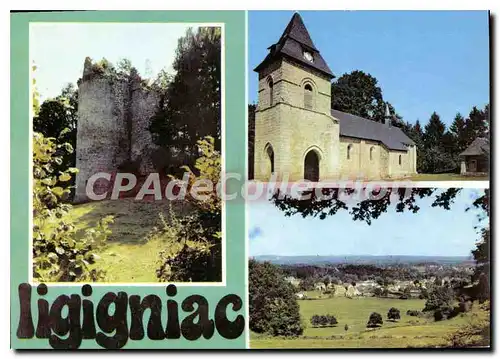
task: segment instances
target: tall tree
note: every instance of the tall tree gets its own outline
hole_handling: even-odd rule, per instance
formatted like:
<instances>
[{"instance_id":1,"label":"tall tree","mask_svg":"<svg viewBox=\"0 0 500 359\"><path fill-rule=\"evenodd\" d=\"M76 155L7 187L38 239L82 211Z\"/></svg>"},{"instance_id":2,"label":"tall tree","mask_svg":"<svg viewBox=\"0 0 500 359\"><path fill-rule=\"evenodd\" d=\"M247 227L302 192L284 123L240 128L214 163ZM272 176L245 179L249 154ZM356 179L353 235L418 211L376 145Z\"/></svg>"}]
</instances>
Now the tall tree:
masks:
<instances>
[{"instance_id":1,"label":"tall tree","mask_svg":"<svg viewBox=\"0 0 500 359\"><path fill-rule=\"evenodd\" d=\"M476 137L487 137L488 130L489 124L488 125L489 119L489 104L484 110L479 110L475 105L469 114L469 116L466 121L466 130L468 134L468 139L469 137L471 143Z\"/></svg>"},{"instance_id":2,"label":"tall tree","mask_svg":"<svg viewBox=\"0 0 500 359\"><path fill-rule=\"evenodd\" d=\"M490 291L489 287L490 279L490 228L489 224L490 210L490 193L489 189L485 189L485 196L481 196L475 200L470 208L474 208L480 211L477 216L479 222L478 229L480 237L472 254L476 263L476 267L473 278L477 283L476 288L476 295L482 302L490 297Z\"/></svg>"},{"instance_id":3,"label":"tall tree","mask_svg":"<svg viewBox=\"0 0 500 359\"><path fill-rule=\"evenodd\" d=\"M76 143L77 122L78 100L78 92L73 84L68 84L62 90L60 95L53 99L45 100L40 107L38 113L33 119L33 130L42 134L48 138L55 138L57 143L64 144L69 148L76 149ZM58 165L57 170L64 171L70 167L74 167L76 162L76 155L75 151L69 151L61 149L55 154L63 160Z\"/></svg>"},{"instance_id":4,"label":"tall tree","mask_svg":"<svg viewBox=\"0 0 500 359\"><path fill-rule=\"evenodd\" d=\"M446 132L446 127L436 112L433 112L428 122L425 126L422 136L422 145L419 151L419 159L417 159L419 166L419 171L427 173L439 173L452 171L457 168L457 162L452 154L453 140L450 134Z\"/></svg>"},{"instance_id":5,"label":"tall tree","mask_svg":"<svg viewBox=\"0 0 500 359\"><path fill-rule=\"evenodd\" d=\"M470 144L470 140L467 134L466 122L463 116L459 113L457 113L449 129L449 130L453 137L456 145L456 151L459 152L464 151L469 144Z\"/></svg>"},{"instance_id":6,"label":"tall tree","mask_svg":"<svg viewBox=\"0 0 500 359\"><path fill-rule=\"evenodd\" d=\"M248 154L248 177L250 180L254 178L254 156L255 134L255 116L256 104L249 104L248 107L248 150L247 148Z\"/></svg>"},{"instance_id":7,"label":"tall tree","mask_svg":"<svg viewBox=\"0 0 500 359\"><path fill-rule=\"evenodd\" d=\"M436 112L433 112L430 118L428 123L426 124L424 133L423 137L423 141L426 147L429 148L433 146L441 146L443 137L445 133L446 126L441 120L439 116Z\"/></svg>"},{"instance_id":8,"label":"tall tree","mask_svg":"<svg viewBox=\"0 0 500 359\"><path fill-rule=\"evenodd\" d=\"M185 158L184 164L193 164L197 154L197 141L206 136L214 137L216 150L220 150L221 124L221 35L220 28L208 27L196 30L188 29L183 37L179 39L173 66L176 73L165 92L161 102L160 109L152 119L150 129L155 143L177 153L183 153Z\"/></svg>"},{"instance_id":9,"label":"tall tree","mask_svg":"<svg viewBox=\"0 0 500 359\"><path fill-rule=\"evenodd\" d=\"M342 75L337 81L332 83L331 88L331 105L333 109L349 113L372 120L383 122L385 117L386 107L382 94L382 90L378 85L377 79L371 75L358 70L356 70L350 73Z\"/></svg>"},{"instance_id":10,"label":"tall tree","mask_svg":"<svg viewBox=\"0 0 500 359\"><path fill-rule=\"evenodd\" d=\"M249 325L251 330L258 333L267 333L274 336L294 336L301 335L303 331L303 327L301 322L299 308L295 295L295 290L291 284L285 281L284 276L280 269L276 266L268 262L260 263L254 260L250 260L248 264L249 268L249 313L250 311Z\"/></svg>"}]
</instances>

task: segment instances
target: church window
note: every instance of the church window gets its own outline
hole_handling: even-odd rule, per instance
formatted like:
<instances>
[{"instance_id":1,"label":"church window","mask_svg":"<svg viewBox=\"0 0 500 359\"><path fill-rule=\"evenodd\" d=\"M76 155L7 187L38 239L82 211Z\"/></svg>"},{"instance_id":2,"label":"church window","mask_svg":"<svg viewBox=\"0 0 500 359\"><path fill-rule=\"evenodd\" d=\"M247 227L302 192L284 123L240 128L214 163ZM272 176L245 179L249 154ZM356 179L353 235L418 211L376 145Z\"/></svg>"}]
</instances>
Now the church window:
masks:
<instances>
[{"instance_id":1,"label":"church window","mask_svg":"<svg viewBox=\"0 0 500 359\"><path fill-rule=\"evenodd\" d=\"M347 159L349 160L351 158L351 154L352 148L353 147L352 144L349 144L347 147Z\"/></svg>"},{"instance_id":2,"label":"church window","mask_svg":"<svg viewBox=\"0 0 500 359\"><path fill-rule=\"evenodd\" d=\"M402 165L402 157L403 156L399 155L399 165Z\"/></svg>"},{"instance_id":3,"label":"church window","mask_svg":"<svg viewBox=\"0 0 500 359\"><path fill-rule=\"evenodd\" d=\"M373 160L374 149L376 149L372 146L370 149L370 160Z\"/></svg>"},{"instance_id":4,"label":"church window","mask_svg":"<svg viewBox=\"0 0 500 359\"><path fill-rule=\"evenodd\" d=\"M306 84L304 87L304 107L307 109L312 109L313 95L313 90L311 85L310 84Z\"/></svg>"},{"instance_id":5,"label":"church window","mask_svg":"<svg viewBox=\"0 0 500 359\"><path fill-rule=\"evenodd\" d=\"M268 79L269 91L269 106L273 106L273 102L274 94L273 95L274 89L274 84L272 78L270 78Z\"/></svg>"}]
</instances>

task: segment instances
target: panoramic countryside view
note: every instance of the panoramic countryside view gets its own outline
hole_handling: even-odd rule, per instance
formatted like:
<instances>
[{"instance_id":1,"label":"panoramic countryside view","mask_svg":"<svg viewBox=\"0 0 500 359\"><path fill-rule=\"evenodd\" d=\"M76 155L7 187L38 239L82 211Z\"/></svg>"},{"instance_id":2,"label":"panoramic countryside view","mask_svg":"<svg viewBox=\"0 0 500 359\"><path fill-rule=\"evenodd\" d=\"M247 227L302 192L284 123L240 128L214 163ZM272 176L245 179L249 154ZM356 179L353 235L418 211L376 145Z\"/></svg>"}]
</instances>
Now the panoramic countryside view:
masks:
<instances>
[{"instance_id":1,"label":"panoramic countryside view","mask_svg":"<svg viewBox=\"0 0 500 359\"><path fill-rule=\"evenodd\" d=\"M412 188L401 197L401 191L387 188L378 200L366 200L355 192L348 195L337 189L322 190L330 198L302 200L296 198L275 196L269 201L249 204L249 229L250 253L249 266L250 346L255 349L290 348L445 348L486 347L490 345L489 232L488 189L430 188Z\"/></svg>"}]
</instances>

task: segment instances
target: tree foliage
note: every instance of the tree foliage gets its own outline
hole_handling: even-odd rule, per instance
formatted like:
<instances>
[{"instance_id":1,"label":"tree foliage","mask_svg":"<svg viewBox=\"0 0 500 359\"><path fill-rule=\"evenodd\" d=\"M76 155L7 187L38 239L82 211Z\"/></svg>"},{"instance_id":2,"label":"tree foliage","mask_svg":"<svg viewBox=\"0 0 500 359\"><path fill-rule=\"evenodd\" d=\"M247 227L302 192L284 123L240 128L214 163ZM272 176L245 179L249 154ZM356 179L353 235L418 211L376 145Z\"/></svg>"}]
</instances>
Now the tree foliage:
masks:
<instances>
[{"instance_id":1,"label":"tree foliage","mask_svg":"<svg viewBox=\"0 0 500 359\"><path fill-rule=\"evenodd\" d=\"M376 312L372 312L369 317L369 319L367 323L367 327L370 328L378 327L382 325L383 323L382 315Z\"/></svg>"},{"instance_id":2,"label":"tree foliage","mask_svg":"<svg viewBox=\"0 0 500 359\"><path fill-rule=\"evenodd\" d=\"M347 202L344 195L351 195L354 199L359 190L355 189L322 188L320 195L314 190L304 190L297 196L293 196L281 193L278 189L273 195L271 201L288 216L297 215L304 217L316 217L323 219L336 214L340 211L347 211L351 215L353 220L363 221L369 224L392 208L397 212L406 212L417 213L421 209L418 203L418 199L433 197L432 207L439 207L448 210L453 203L455 198L462 189L456 188L449 188L444 190L435 188L386 188L380 197L375 199L360 199L358 202L352 201ZM379 191L373 192L378 195Z\"/></svg>"},{"instance_id":3,"label":"tree foliage","mask_svg":"<svg viewBox=\"0 0 500 359\"><path fill-rule=\"evenodd\" d=\"M59 142L55 137L46 137L41 133L35 131L33 135L33 151L32 155L33 169L33 191L32 195L33 205L33 247L32 251L33 261L33 277L39 282L58 282L95 281L102 278L105 272L94 265L99 258L96 251L103 246L111 232L107 226L114 220L111 216L105 217L99 221L96 227L87 229L83 234L78 232L74 223L69 220L66 215L71 209L71 205L62 202L70 194L71 186L63 187L58 184L72 181L73 176L78 170L72 167L59 170L65 152L71 153L74 147L66 142ZM32 111L35 116L40 115L39 94L33 80L33 106Z\"/></svg>"},{"instance_id":4,"label":"tree foliage","mask_svg":"<svg viewBox=\"0 0 500 359\"><path fill-rule=\"evenodd\" d=\"M171 152L173 162L178 154L182 154L177 160L177 165L193 165L197 156L197 141L207 136L215 138L215 149L220 151L221 121L221 28L211 27L196 30L188 29L185 35L179 39L173 66L176 73L170 81L162 97L159 110L153 117L149 128L155 143Z\"/></svg>"},{"instance_id":5,"label":"tree foliage","mask_svg":"<svg viewBox=\"0 0 500 359\"><path fill-rule=\"evenodd\" d=\"M218 282L222 280L221 237L221 199L214 188L207 187L205 191L200 191L201 196L197 198L187 195L186 198L191 206L191 214L177 220L171 209L170 216L171 221L167 222L160 216L162 226L154 230L150 235L150 239L156 238L165 241L165 250L160 253L160 265L157 271L157 276L160 281L183 281L206 282ZM188 166L184 168L189 175L186 192L191 193L194 185L201 182L215 184L220 183L221 167L221 155L214 147L214 139L210 137L197 141L200 155L196 161L194 167L199 174L195 174Z\"/></svg>"},{"instance_id":6,"label":"tree foliage","mask_svg":"<svg viewBox=\"0 0 500 359\"><path fill-rule=\"evenodd\" d=\"M104 271L100 270L93 265L99 258L96 252L103 246L111 232L107 226L114 220L111 216L106 217L99 221L96 227L86 230L82 236L77 231L75 225L68 220L66 216L72 206L61 202L70 193L70 188L64 188L57 185L61 182L68 182L77 171L75 168L69 168L65 171L59 171L54 168L62 160L57 154L59 149L68 149L65 143L57 144L54 138L46 138L36 131L33 136L33 276L38 280L44 282L96 281L104 276Z\"/></svg>"},{"instance_id":7,"label":"tree foliage","mask_svg":"<svg viewBox=\"0 0 500 359\"><path fill-rule=\"evenodd\" d=\"M394 307L391 307L388 312L387 315L388 320L392 320L395 321L400 319L400 310Z\"/></svg>"},{"instance_id":8,"label":"tree foliage","mask_svg":"<svg viewBox=\"0 0 500 359\"><path fill-rule=\"evenodd\" d=\"M328 315L314 315L312 316L310 321L313 327L330 327L335 326L339 323L338 322L335 316L327 314Z\"/></svg>"},{"instance_id":9,"label":"tree foliage","mask_svg":"<svg viewBox=\"0 0 500 359\"><path fill-rule=\"evenodd\" d=\"M250 259L249 264L249 306L250 320L249 324L252 331L259 333L266 333L275 336L297 336L302 334L303 330L303 325L300 318L299 306L295 297L295 290L291 284L285 281L284 277L279 268L268 262L260 263Z\"/></svg>"},{"instance_id":10,"label":"tree foliage","mask_svg":"<svg viewBox=\"0 0 500 359\"><path fill-rule=\"evenodd\" d=\"M33 119L33 130L41 134L46 138L54 138L56 142L64 145L57 148L55 154L57 157L56 162L53 163L55 171L63 171L76 165L76 152L72 149L76 148L77 119L78 103L78 92L71 83L63 88L60 95L53 99L49 99L43 102ZM64 188L74 185L74 177L69 181L59 182L58 185Z\"/></svg>"},{"instance_id":11,"label":"tree foliage","mask_svg":"<svg viewBox=\"0 0 500 359\"><path fill-rule=\"evenodd\" d=\"M483 110L479 110L475 105L466 119L458 112L448 129L435 111L432 115L422 131L419 120L413 125L407 123L405 131L410 138L416 143L418 156L417 157L417 171L422 173L432 173L459 172L461 158L459 156L477 137L489 138L489 105L487 104Z\"/></svg>"},{"instance_id":12,"label":"tree foliage","mask_svg":"<svg viewBox=\"0 0 500 359\"><path fill-rule=\"evenodd\" d=\"M433 311L445 308L449 308L452 307L453 302L455 299L455 295L453 291L450 287L446 286L441 286L435 285L429 292L428 298L425 304L423 311Z\"/></svg>"},{"instance_id":13,"label":"tree foliage","mask_svg":"<svg viewBox=\"0 0 500 359\"><path fill-rule=\"evenodd\" d=\"M383 122L386 108L381 89L376 78L361 71L357 70L350 73L347 73L338 78L331 86L331 97L332 101L331 105L333 109L345 112L379 122Z\"/></svg>"}]
</instances>

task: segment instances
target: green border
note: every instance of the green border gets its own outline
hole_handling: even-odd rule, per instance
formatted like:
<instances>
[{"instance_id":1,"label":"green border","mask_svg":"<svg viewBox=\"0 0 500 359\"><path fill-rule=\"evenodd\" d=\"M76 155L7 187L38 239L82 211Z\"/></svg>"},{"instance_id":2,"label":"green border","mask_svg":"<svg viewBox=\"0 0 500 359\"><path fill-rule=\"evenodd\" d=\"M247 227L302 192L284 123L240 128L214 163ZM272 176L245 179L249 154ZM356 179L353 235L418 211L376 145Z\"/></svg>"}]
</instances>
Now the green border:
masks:
<instances>
[{"instance_id":1,"label":"green border","mask_svg":"<svg viewBox=\"0 0 500 359\"><path fill-rule=\"evenodd\" d=\"M15 349L51 349L47 339L18 339L16 335L19 313L18 284L28 282L29 264L29 164L29 22L141 22L146 23L195 22L225 23L225 155L225 172L239 173L245 179L245 109L246 105L245 90L245 11L78 11L71 12L11 13L11 285L11 347ZM227 294L237 294L243 301L243 307L237 313L245 316L246 301L245 276L246 257L245 252L245 210L244 201L229 201L226 205L226 287L178 287L178 293L175 298L179 303L190 294L201 294L209 301L211 317L218 301ZM210 340L202 339L191 341L185 339L152 341L146 338L140 341L129 340L123 349L245 349L246 333L233 340L224 339L216 332ZM139 295L156 294L166 303L165 287L148 287L120 286L100 287L94 286L92 298L96 302L107 292L123 291ZM80 287L49 287L49 292L45 297L50 303L59 294L81 294ZM103 349L93 340L83 340L80 349ZM36 327L36 288L32 295L32 310ZM180 320L184 315L180 309ZM163 307L162 316L167 310Z\"/></svg>"}]
</instances>

